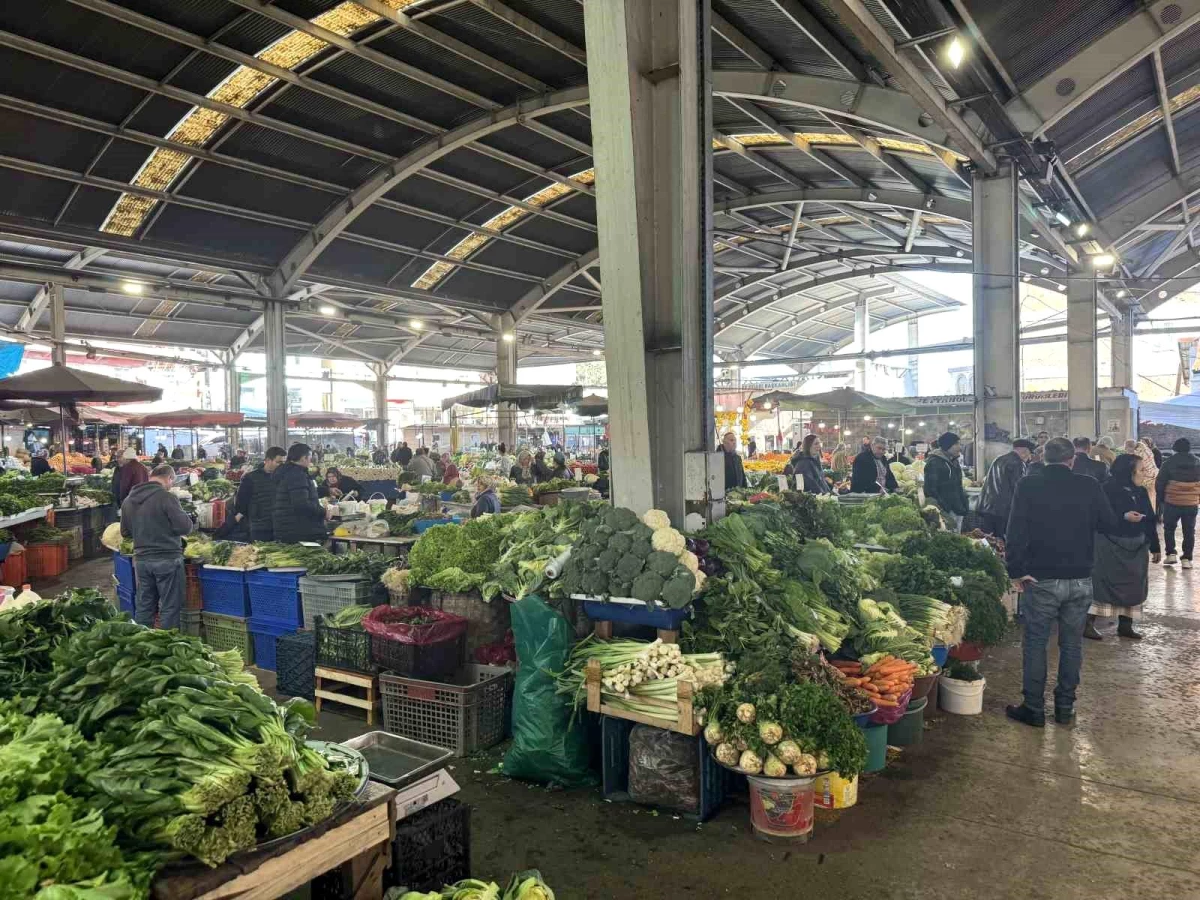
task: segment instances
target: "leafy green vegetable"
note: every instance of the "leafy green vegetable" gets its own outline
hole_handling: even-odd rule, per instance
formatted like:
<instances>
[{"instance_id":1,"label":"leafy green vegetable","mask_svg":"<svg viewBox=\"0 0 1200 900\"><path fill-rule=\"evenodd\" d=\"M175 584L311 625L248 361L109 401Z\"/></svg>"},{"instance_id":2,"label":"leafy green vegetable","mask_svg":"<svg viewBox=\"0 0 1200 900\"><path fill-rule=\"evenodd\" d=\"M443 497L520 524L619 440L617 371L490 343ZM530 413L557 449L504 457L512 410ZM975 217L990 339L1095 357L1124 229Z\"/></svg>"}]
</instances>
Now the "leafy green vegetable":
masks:
<instances>
[{"instance_id":1,"label":"leafy green vegetable","mask_svg":"<svg viewBox=\"0 0 1200 900\"><path fill-rule=\"evenodd\" d=\"M53 600L43 600L36 603L0 611L0 698L36 694L50 679L53 652L77 633L88 630L97 623L114 617L116 612L108 599L94 589L74 589Z\"/></svg>"}]
</instances>

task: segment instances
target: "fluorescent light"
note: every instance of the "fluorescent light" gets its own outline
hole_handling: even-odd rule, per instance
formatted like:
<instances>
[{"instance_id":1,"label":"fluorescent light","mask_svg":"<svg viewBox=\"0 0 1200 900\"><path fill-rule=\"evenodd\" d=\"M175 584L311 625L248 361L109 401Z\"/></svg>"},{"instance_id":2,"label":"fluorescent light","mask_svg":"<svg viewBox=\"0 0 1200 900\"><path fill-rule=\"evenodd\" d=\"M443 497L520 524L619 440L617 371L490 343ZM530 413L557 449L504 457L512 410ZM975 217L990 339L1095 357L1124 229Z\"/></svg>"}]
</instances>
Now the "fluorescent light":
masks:
<instances>
[{"instance_id":1,"label":"fluorescent light","mask_svg":"<svg viewBox=\"0 0 1200 900\"><path fill-rule=\"evenodd\" d=\"M332 316L336 314L337 310L335 307L326 304L319 307L319 312L323 315L328 316Z\"/></svg>"},{"instance_id":2,"label":"fluorescent light","mask_svg":"<svg viewBox=\"0 0 1200 900\"><path fill-rule=\"evenodd\" d=\"M842 434L849 435L853 432L849 429L845 429Z\"/></svg>"},{"instance_id":3,"label":"fluorescent light","mask_svg":"<svg viewBox=\"0 0 1200 900\"><path fill-rule=\"evenodd\" d=\"M1031 276L1027 274L1025 274L1021 277L1024 282L1028 282L1031 280Z\"/></svg>"},{"instance_id":4,"label":"fluorescent light","mask_svg":"<svg viewBox=\"0 0 1200 900\"><path fill-rule=\"evenodd\" d=\"M823 429L826 427L826 423L822 422L819 422L817 426L818 428Z\"/></svg>"},{"instance_id":5,"label":"fluorescent light","mask_svg":"<svg viewBox=\"0 0 1200 900\"><path fill-rule=\"evenodd\" d=\"M950 42L947 49L947 60L953 69L958 69L964 60L966 53L966 49L964 44L957 35Z\"/></svg>"},{"instance_id":6,"label":"fluorescent light","mask_svg":"<svg viewBox=\"0 0 1200 900\"><path fill-rule=\"evenodd\" d=\"M918 426L921 427L925 427L926 423L925 421L919 421Z\"/></svg>"},{"instance_id":7,"label":"fluorescent light","mask_svg":"<svg viewBox=\"0 0 1200 900\"><path fill-rule=\"evenodd\" d=\"M602 356L603 351L602 351L598 349L594 349L592 350L592 354L595 358L596 357Z\"/></svg>"},{"instance_id":8,"label":"fluorescent light","mask_svg":"<svg viewBox=\"0 0 1200 900\"><path fill-rule=\"evenodd\" d=\"M423 323L420 319L409 319L409 327L414 330L421 330L423 327Z\"/></svg>"},{"instance_id":9,"label":"fluorescent light","mask_svg":"<svg viewBox=\"0 0 1200 900\"><path fill-rule=\"evenodd\" d=\"M1119 299L1126 297L1128 293L1126 290L1122 289L1117 291L1116 296Z\"/></svg>"},{"instance_id":10,"label":"fluorescent light","mask_svg":"<svg viewBox=\"0 0 1200 900\"><path fill-rule=\"evenodd\" d=\"M890 429L894 429L896 428L896 424L894 423L888 423L888 428Z\"/></svg>"},{"instance_id":11,"label":"fluorescent light","mask_svg":"<svg viewBox=\"0 0 1200 900\"><path fill-rule=\"evenodd\" d=\"M1066 290L1066 285L1060 283L1056 285L1056 289L1061 292Z\"/></svg>"},{"instance_id":12,"label":"fluorescent light","mask_svg":"<svg viewBox=\"0 0 1200 900\"><path fill-rule=\"evenodd\" d=\"M870 421L872 416L868 415L864 415L863 419L865 420L863 421Z\"/></svg>"},{"instance_id":13,"label":"fluorescent light","mask_svg":"<svg viewBox=\"0 0 1200 900\"><path fill-rule=\"evenodd\" d=\"M1040 274L1043 276L1049 275L1049 267L1043 266L1040 270Z\"/></svg>"},{"instance_id":14,"label":"fluorescent light","mask_svg":"<svg viewBox=\"0 0 1200 900\"><path fill-rule=\"evenodd\" d=\"M502 334L502 340L507 343L512 343L515 339L515 334L511 332L506 332Z\"/></svg>"},{"instance_id":15,"label":"fluorescent light","mask_svg":"<svg viewBox=\"0 0 1200 900\"><path fill-rule=\"evenodd\" d=\"M138 282L126 281L121 284L122 290L126 293L132 295L139 296L143 294L146 286Z\"/></svg>"},{"instance_id":16,"label":"fluorescent light","mask_svg":"<svg viewBox=\"0 0 1200 900\"><path fill-rule=\"evenodd\" d=\"M909 428L905 429L905 435L910 435L913 433L913 429Z\"/></svg>"},{"instance_id":17,"label":"fluorescent light","mask_svg":"<svg viewBox=\"0 0 1200 900\"><path fill-rule=\"evenodd\" d=\"M1110 253L1102 253L1091 256L1091 261L1094 268L1107 268L1111 267L1115 264L1116 260L1115 256Z\"/></svg>"},{"instance_id":18,"label":"fluorescent light","mask_svg":"<svg viewBox=\"0 0 1200 900\"><path fill-rule=\"evenodd\" d=\"M1055 218L1059 223L1065 227L1069 227L1071 224L1071 219L1066 214L1061 211L1057 211L1055 214Z\"/></svg>"},{"instance_id":19,"label":"fluorescent light","mask_svg":"<svg viewBox=\"0 0 1200 900\"><path fill-rule=\"evenodd\" d=\"M1090 225L1086 222L1081 222L1075 225L1075 233L1078 238L1086 237L1090 231Z\"/></svg>"}]
</instances>

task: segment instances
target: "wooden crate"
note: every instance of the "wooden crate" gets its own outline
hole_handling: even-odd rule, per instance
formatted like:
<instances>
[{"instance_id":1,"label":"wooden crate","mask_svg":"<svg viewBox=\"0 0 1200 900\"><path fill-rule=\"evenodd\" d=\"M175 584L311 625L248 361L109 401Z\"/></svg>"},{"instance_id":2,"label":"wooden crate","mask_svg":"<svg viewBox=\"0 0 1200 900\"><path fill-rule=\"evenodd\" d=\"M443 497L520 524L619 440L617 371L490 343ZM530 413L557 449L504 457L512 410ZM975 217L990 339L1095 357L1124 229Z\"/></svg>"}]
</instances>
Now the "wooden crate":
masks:
<instances>
[{"instance_id":1,"label":"wooden crate","mask_svg":"<svg viewBox=\"0 0 1200 900\"><path fill-rule=\"evenodd\" d=\"M587 709L591 712L636 722L691 736L699 734L701 727L694 715L692 685L686 682L678 682L676 703L642 698L642 703L670 710L676 709L679 717L675 723L668 723L664 720L639 713L615 708L602 702L601 667L599 660L588 660L585 674Z\"/></svg>"},{"instance_id":2,"label":"wooden crate","mask_svg":"<svg viewBox=\"0 0 1200 900\"><path fill-rule=\"evenodd\" d=\"M315 670L315 688L314 692L316 713L320 713L323 701L329 701L354 707L366 711L367 726L373 725L380 705L380 699L377 676L344 670L318 666Z\"/></svg>"}]
</instances>

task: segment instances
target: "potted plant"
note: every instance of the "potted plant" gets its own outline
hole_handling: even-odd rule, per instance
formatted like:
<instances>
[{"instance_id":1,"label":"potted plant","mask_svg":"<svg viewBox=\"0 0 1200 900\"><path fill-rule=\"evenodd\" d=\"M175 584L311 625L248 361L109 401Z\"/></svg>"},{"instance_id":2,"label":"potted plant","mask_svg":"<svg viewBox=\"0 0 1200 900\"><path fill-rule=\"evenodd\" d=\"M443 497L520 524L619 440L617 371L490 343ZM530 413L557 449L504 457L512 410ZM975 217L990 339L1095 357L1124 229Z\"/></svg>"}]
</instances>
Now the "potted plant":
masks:
<instances>
[{"instance_id":1,"label":"potted plant","mask_svg":"<svg viewBox=\"0 0 1200 900\"><path fill-rule=\"evenodd\" d=\"M987 680L969 662L954 660L939 678L939 704L942 710L949 713L961 715L976 715L982 713L983 696Z\"/></svg>"}]
</instances>

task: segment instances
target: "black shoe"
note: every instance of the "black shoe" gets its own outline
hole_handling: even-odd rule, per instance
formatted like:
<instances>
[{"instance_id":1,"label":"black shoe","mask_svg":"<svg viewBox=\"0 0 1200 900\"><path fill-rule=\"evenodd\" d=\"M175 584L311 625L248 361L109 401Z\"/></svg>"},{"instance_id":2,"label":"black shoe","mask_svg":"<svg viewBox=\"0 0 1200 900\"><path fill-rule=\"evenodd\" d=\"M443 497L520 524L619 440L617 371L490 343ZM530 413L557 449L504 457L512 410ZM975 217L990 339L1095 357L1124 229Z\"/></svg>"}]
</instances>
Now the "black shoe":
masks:
<instances>
[{"instance_id":1,"label":"black shoe","mask_svg":"<svg viewBox=\"0 0 1200 900\"><path fill-rule=\"evenodd\" d=\"M1054 716L1056 724L1065 725L1072 725L1075 720L1075 712L1073 708L1065 707L1056 707Z\"/></svg>"},{"instance_id":2,"label":"black shoe","mask_svg":"<svg viewBox=\"0 0 1200 900\"><path fill-rule=\"evenodd\" d=\"M1084 638L1095 640L1103 640L1102 636L1095 627L1095 622L1096 616L1092 615L1088 615L1083 634Z\"/></svg>"},{"instance_id":3,"label":"black shoe","mask_svg":"<svg viewBox=\"0 0 1200 900\"><path fill-rule=\"evenodd\" d=\"M1017 705L1010 705L1006 706L1005 710L1007 717L1016 721L1038 728L1044 727L1045 721L1045 717L1043 713L1037 713L1023 704Z\"/></svg>"},{"instance_id":4,"label":"black shoe","mask_svg":"<svg viewBox=\"0 0 1200 900\"><path fill-rule=\"evenodd\" d=\"M1133 629L1133 621L1131 617L1119 616L1118 636L1134 640L1139 640L1144 636Z\"/></svg>"}]
</instances>

